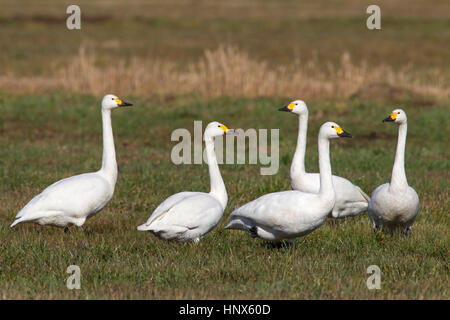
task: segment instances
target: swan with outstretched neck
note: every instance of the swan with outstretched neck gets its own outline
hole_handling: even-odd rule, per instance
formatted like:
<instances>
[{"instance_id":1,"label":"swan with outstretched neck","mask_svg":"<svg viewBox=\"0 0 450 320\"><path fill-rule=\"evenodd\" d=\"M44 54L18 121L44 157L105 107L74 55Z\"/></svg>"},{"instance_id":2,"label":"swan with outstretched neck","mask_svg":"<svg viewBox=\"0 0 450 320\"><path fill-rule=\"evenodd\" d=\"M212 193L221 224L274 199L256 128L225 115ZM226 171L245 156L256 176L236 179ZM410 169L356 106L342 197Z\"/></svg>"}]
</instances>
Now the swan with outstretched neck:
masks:
<instances>
[{"instance_id":1,"label":"swan with outstretched neck","mask_svg":"<svg viewBox=\"0 0 450 320\"><path fill-rule=\"evenodd\" d=\"M407 131L407 117L405 111L401 109L396 109L382 122L394 122L399 126L396 153L390 183L386 183L376 188L372 193L368 208L368 213L374 229L376 232L381 226L391 231L399 229L404 233L409 235L413 224L418 214L420 207L419 197L414 189L408 185L406 176L404 163Z\"/></svg>"},{"instance_id":2,"label":"swan with outstretched neck","mask_svg":"<svg viewBox=\"0 0 450 320\"><path fill-rule=\"evenodd\" d=\"M308 109L305 102L301 100L295 100L288 105L278 110L293 113L298 115L299 122L299 126L297 144L290 170L290 180L292 189L310 193L318 193L320 188L320 178L318 173L307 173L305 170L305 157L307 137L308 115ZM356 215L367 210L369 198L359 187L353 184L348 179L333 175L332 177L336 195L336 202L331 212L332 218L342 218Z\"/></svg>"},{"instance_id":3,"label":"swan with outstretched neck","mask_svg":"<svg viewBox=\"0 0 450 320\"><path fill-rule=\"evenodd\" d=\"M310 233L322 225L331 211L335 204L335 189L333 185L329 151L329 140L340 137L351 137L351 135L343 130L340 126L332 122L327 122L321 126L318 137L318 141L320 181L319 191L314 193L303 192L295 190L279 192L267 194L240 207L232 212L229 219L231 220L225 228L241 230L249 232L251 236L271 241L278 241L285 240L294 241L296 237L303 236Z\"/></svg>"},{"instance_id":4,"label":"swan with outstretched neck","mask_svg":"<svg viewBox=\"0 0 450 320\"><path fill-rule=\"evenodd\" d=\"M159 238L165 240L173 240L181 242L192 240L197 243L208 233L216 227L220 220L226 207L228 199L226 188L221 175L219 169L214 148L214 139L225 134L234 134L234 129L228 129L225 125L218 122L212 122L205 128L204 137L206 153L210 177L210 193L198 192L183 192L172 195L160 204L152 213L147 222L137 227L138 231L149 231Z\"/></svg>"},{"instance_id":5,"label":"swan with outstretched neck","mask_svg":"<svg viewBox=\"0 0 450 320\"><path fill-rule=\"evenodd\" d=\"M55 182L37 195L16 214L15 221L11 224L11 228L20 223L27 222L36 223L42 225L53 225L59 227L66 227L73 225L80 227L84 224L86 220L102 210L111 199L114 192L118 172L111 121L111 111L116 108L130 106L131 104L123 101L114 95L108 94L102 100L101 106L103 133L103 151L102 166L99 171L77 175Z\"/></svg>"}]
</instances>

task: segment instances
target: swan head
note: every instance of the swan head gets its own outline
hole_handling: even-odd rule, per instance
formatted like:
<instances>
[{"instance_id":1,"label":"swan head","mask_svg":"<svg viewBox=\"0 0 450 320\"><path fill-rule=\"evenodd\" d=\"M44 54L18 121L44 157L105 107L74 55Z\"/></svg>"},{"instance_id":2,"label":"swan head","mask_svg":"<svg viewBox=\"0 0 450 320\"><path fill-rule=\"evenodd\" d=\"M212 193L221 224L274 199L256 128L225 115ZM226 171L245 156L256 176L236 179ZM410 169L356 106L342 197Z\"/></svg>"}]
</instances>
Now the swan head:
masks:
<instances>
[{"instance_id":1,"label":"swan head","mask_svg":"<svg viewBox=\"0 0 450 320\"><path fill-rule=\"evenodd\" d=\"M101 104L103 110L109 110L114 109L120 107L132 106L132 104L124 101L120 99L116 96L111 94L108 94L104 96L104 97Z\"/></svg>"},{"instance_id":2,"label":"swan head","mask_svg":"<svg viewBox=\"0 0 450 320\"><path fill-rule=\"evenodd\" d=\"M306 103L302 100L295 100L291 102L286 106L281 108L280 107L279 111L290 112L299 115L306 114L308 113L308 109Z\"/></svg>"},{"instance_id":3,"label":"swan head","mask_svg":"<svg viewBox=\"0 0 450 320\"><path fill-rule=\"evenodd\" d=\"M394 122L398 124L406 123L407 121L407 117L405 111L404 111L401 109L396 109L392 111L389 116L382 121L383 122Z\"/></svg>"},{"instance_id":4,"label":"swan head","mask_svg":"<svg viewBox=\"0 0 450 320\"><path fill-rule=\"evenodd\" d=\"M326 138L331 139L342 137L352 138L353 136L349 133L342 129L342 127L337 124L333 122L325 122L321 127L318 135Z\"/></svg>"},{"instance_id":5,"label":"swan head","mask_svg":"<svg viewBox=\"0 0 450 320\"><path fill-rule=\"evenodd\" d=\"M234 129L230 129L225 125L221 123L215 121L210 123L209 123L205 129L204 136L206 140L206 137L213 138L218 136L222 136L226 134L228 135L231 134L235 134L235 130Z\"/></svg>"}]
</instances>

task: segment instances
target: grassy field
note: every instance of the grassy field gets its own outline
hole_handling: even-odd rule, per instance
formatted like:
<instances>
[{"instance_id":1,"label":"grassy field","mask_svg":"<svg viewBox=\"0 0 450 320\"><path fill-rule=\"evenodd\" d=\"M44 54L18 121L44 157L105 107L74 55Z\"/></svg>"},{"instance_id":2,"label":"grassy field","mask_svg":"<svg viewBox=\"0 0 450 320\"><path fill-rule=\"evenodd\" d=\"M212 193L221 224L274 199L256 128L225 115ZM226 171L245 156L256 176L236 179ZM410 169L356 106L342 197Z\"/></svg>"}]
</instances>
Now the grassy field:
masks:
<instances>
[{"instance_id":1,"label":"grassy field","mask_svg":"<svg viewBox=\"0 0 450 320\"><path fill-rule=\"evenodd\" d=\"M1 152L0 200L3 204L0 219L0 295L4 298L449 298L448 285L448 211L448 151L445 138L450 134L446 121L448 104L423 108L405 104L410 123L406 159L409 182L420 195L422 208L410 238L372 233L367 214L333 224L328 223L290 248L277 248L242 233L222 230L229 212L236 207L265 193L289 189L288 171L296 140L297 121L294 116L276 111L286 101L279 99L219 99L206 102L194 98L174 101L169 109L165 103L130 97L137 107L114 112L113 119L120 173L113 200L100 214L86 223L83 231L74 229L68 233L56 228L24 225L12 230L8 227L17 211L34 195L54 181L73 174L96 170L101 163L101 128L98 98L73 94L13 95L1 93ZM192 131L193 120L219 120L234 128L280 128L280 172L273 176L259 176L259 165L222 165L221 169L230 198L223 222L198 245L167 243L134 229L146 220L156 205L169 195L184 190L208 191L208 173L205 165L173 165L170 160L170 134L175 128L184 127ZM327 120L335 120L356 137L348 141L334 141L331 148L333 172L348 178L368 192L389 179L393 161L396 137L396 126L380 122L392 108L362 101L312 101L310 105L310 125L307 158L307 170L317 171L316 135L320 124ZM66 268L72 264L80 265L82 273L82 289L75 292L65 288ZM370 291L366 288L366 268L373 264L380 266L382 273L382 290Z\"/></svg>"},{"instance_id":2,"label":"grassy field","mask_svg":"<svg viewBox=\"0 0 450 320\"><path fill-rule=\"evenodd\" d=\"M9 43L0 50L0 273L0 299L103 299L111 298L166 299L170 298L205 299L229 298L266 299L449 299L449 140L448 112L450 105L450 4L446 1L361 1L354 0L282 1L233 0L229 1L129 0L78 1L82 10L82 31L68 31L65 26L65 10L70 1L5 0L0 13L0 38ZM346 177L370 194L377 186L390 180L398 127L381 122L393 108L405 108L409 119L406 159L407 182L420 194L421 210L410 237L372 232L367 213L334 224L329 221L294 245L278 247L251 238L247 234L222 230L231 210L266 193L289 189L289 168L294 151L298 129L296 117L276 110L293 99L306 99L310 110L306 170L317 171L317 132L323 121L335 121L355 136L331 143L332 173ZM220 225L197 245L164 242L136 229L167 196L184 190L209 191L207 165L173 165L170 160L171 149L176 143L169 141L172 130L179 128L193 129L194 120L222 122L232 128L280 128L280 169L275 176L260 176L260 165L220 165L230 200ZM104 210L85 224L82 231L72 228L67 234L58 228L23 225L9 229L16 213L36 194L55 181L79 173L97 170L102 163L100 101L105 93L113 93L134 103L136 107L112 112L119 174L114 197ZM366 7L374 2L382 7L382 31L370 31L365 27ZM381 290L367 290L367 267L374 264L382 268ZM74 264L81 267L81 290L66 289L67 267Z\"/></svg>"}]
</instances>

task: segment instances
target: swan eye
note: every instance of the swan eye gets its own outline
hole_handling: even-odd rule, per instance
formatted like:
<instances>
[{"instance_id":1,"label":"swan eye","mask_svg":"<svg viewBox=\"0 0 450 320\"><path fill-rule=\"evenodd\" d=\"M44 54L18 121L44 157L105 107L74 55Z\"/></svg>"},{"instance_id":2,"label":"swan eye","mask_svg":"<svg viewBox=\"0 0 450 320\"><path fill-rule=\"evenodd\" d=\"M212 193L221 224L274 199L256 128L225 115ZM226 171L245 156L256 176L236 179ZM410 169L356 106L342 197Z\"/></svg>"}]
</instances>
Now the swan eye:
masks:
<instances>
[{"instance_id":1,"label":"swan eye","mask_svg":"<svg viewBox=\"0 0 450 320\"><path fill-rule=\"evenodd\" d=\"M333 128L334 128L334 126L330 126Z\"/></svg>"}]
</instances>

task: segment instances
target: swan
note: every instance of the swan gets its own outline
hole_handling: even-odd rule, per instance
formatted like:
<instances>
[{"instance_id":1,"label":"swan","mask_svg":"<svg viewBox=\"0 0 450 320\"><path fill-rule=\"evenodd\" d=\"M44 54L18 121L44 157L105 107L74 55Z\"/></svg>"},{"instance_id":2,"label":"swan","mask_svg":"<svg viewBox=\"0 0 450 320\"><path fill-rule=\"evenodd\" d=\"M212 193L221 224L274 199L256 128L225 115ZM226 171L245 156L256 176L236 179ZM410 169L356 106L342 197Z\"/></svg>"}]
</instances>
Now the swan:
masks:
<instances>
[{"instance_id":1,"label":"swan","mask_svg":"<svg viewBox=\"0 0 450 320\"><path fill-rule=\"evenodd\" d=\"M374 229L376 231L382 226L389 230L400 229L408 236L411 231L412 225L418 214L420 207L419 197L414 189L409 186L407 181L404 164L404 159L407 131L407 117L405 112L401 109L396 109L382 122L394 122L399 125L398 139L394 163L390 183L386 183L377 187L373 192L368 207L368 213Z\"/></svg>"},{"instance_id":2,"label":"swan","mask_svg":"<svg viewBox=\"0 0 450 320\"><path fill-rule=\"evenodd\" d=\"M111 121L111 110L120 107L132 106L132 104L123 101L114 95L108 94L102 100L101 107L103 130L103 153L102 166L100 170L96 172L82 174L74 176L55 182L37 195L16 214L15 221L10 225L13 227L19 223L26 222L36 223L40 225L52 225L66 228L72 224L80 227L85 223L86 219L91 217L100 211L109 202L113 195L118 173Z\"/></svg>"},{"instance_id":3,"label":"swan","mask_svg":"<svg viewBox=\"0 0 450 320\"><path fill-rule=\"evenodd\" d=\"M299 127L297 144L290 171L290 181L292 189L309 193L318 193L320 188L320 178L318 173L309 173L305 172L305 156L307 137L308 115L308 109L305 102L301 100L294 100L289 105L279 109L279 111L291 112L298 115L299 119ZM369 198L359 187L354 185L348 179L333 175L332 177L335 188L336 196L336 202L331 212L332 218L342 218L356 215L367 210Z\"/></svg>"},{"instance_id":4,"label":"swan","mask_svg":"<svg viewBox=\"0 0 450 320\"><path fill-rule=\"evenodd\" d=\"M229 218L232 221L224 228L248 231L252 237L258 237L265 240L274 241L289 240L294 242L296 237L303 236L310 233L323 224L323 223L335 204L335 192L333 184L329 152L329 140L334 138L343 137L353 137L334 122L326 122L321 126L318 137L319 162L320 178L320 187L318 193L303 192L295 190L271 193L267 194L240 207L233 211Z\"/></svg>"},{"instance_id":5,"label":"swan","mask_svg":"<svg viewBox=\"0 0 450 320\"><path fill-rule=\"evenodd\" d=\"M211 189L209 193L199 192L182 192L172 195L160 204L153 212L145 224L138 226L136 230L143 231L149 231L159 238L166 240L175 240L181 242L192 240L197 243L219 223L227 204L228 198L224 182L221 176L214 149L214 138L226 134L234 134L234 130L218 122L212 122L207 125L204 134L204 138L206 150L206 155L209 169Z\"/></svg>"}]
</instances>

